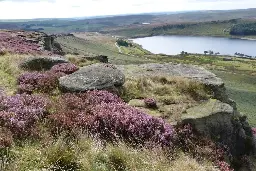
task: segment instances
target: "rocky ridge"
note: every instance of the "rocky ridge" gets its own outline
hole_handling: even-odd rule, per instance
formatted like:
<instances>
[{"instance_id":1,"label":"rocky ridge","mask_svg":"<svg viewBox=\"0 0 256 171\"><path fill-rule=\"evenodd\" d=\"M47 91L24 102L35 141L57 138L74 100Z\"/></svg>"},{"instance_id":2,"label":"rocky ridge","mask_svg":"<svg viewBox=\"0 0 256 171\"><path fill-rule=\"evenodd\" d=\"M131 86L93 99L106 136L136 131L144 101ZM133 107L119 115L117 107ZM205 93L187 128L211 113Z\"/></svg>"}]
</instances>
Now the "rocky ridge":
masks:
<instances>
[{"instance_id":1,"label":"rocky ridge","mask_svg":"<svg viewBox=\"0 0 256 171\"><path fill-rule=\"evenodd\" d=\"M216 142L227 146L233 157L232 162L241 156L246 155L255 155L256 149L256 144L254 136L245 116L243 116L237 111L236 104L233 100L229 99L225 87L224 82L214 74L200 67L191 65L167 63L163 64L159 64L151 63L153 64L131 65L126 65L118 66L117 68L124 72L127 77L139 77L162 76L180 76L201 82L207 87L211 89L213 93L213 98L197 106L187 109L185 113L182 115L181 120L178 124L191 124L196 132L213 140ZM138 103L138 101L134 100L129 103ZM143 107L143 103L139 106Z\"/></svg>"}]
</instances>

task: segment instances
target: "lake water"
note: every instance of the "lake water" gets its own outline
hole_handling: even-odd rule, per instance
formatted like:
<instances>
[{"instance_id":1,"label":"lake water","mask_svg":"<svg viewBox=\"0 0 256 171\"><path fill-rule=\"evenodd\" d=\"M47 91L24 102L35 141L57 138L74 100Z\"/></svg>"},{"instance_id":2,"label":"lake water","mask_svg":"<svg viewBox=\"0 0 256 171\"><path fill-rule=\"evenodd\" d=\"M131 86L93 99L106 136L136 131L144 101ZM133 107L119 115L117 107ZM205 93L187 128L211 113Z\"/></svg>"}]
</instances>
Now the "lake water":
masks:
<instances>
[{"instance_id":1,"label":"lake water","mask_svg":"<svg viewBox=\"0 0 256 171\"><path fill-rule=\"evenodd\" d=\"M136 43L142 45L143 48L148 50L153 53L157 54L161 53L169 55L176 55L183 51L190 53L198 53L202 54L206 51L211 50L215 53L219 52L222 55L234 55L236 52L251 56L256 56L256 40L247 40L227 38L211 37L186 36L155 36L153 37L147 37L143 38L131 39Z\"/></svg>"}]
</instances>

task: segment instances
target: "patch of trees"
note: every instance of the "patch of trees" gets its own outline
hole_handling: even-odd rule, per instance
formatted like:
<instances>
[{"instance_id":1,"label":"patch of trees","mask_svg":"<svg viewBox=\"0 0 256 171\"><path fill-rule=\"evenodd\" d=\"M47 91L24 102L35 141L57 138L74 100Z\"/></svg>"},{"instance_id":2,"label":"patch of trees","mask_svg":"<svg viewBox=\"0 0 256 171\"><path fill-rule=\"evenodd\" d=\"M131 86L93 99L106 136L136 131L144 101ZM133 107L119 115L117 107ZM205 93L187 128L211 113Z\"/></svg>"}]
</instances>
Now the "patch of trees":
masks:
<instances>
[{"instance_id":1,"label":"patch of trees","mask_svg":"<svg viewBox=\"0 0 256 171\"><path fill-rule=\"evenodd\" d=\"M219 24L228 23L235 24L239 22L240 21L239 17L238 19L224 20L209 21L205 22L192 23L176 24L171 24L160 26L158 26L152 29L152 31L157 31L175 29L184 29L190 27L204 25L206 25L211 24L209 25L215 24Z\"/></svg>"},{"instance_id":2,"label":"patch of trees","mask_svg":"<svg viewBox=\"0 0 256 171\"><path fill-rule=\"evenodd\" d=\"M166 25L153 28L153 31L163 30L176 29L183 29L187 27L188 26L195 25L197 24L177 24L175 25Z\"/></svg>"},{"instance_id":3,"label":"patch of trees","mask_svg":"<svg viewBox=\"0 0 256 171\"><path fill-rule=\"evenodd\" d=\"M132 46L132 43L130 43L123 39L119 39L116 41L119 46L123 46L127 47Z\"/></svg>"},{"instance_id":4,"label":"patch of trees","mask_svg":"<svg viewBox=\"0 0 256 171\"><path fill-rule=\"evenodd\" d=\"M244 23L236 24L233 26L232 27L230 31L230 34L233 35L256 35L256 22L252 23Z\"/></svg>"}]
</instances>

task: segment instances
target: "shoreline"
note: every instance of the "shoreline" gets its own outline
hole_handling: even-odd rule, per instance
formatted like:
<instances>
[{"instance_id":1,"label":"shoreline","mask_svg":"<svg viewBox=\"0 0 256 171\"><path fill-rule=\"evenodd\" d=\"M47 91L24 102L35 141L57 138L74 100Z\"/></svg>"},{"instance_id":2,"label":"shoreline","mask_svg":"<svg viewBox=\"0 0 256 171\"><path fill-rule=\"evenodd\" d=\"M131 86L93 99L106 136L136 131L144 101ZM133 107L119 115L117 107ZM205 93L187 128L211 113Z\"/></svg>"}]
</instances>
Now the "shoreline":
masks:
<instances>
[{"instance_id":1,"label":"shoreline","mask_svg":"<svg viewBox=\"0 0 256 171\"><path fill-rule=\"evenodd\" d=\"M128 38L126 39L133 39L144 38L148 37L163 36L184 36L199 37L210 37L223 38L238 39L243 40L247 40L256 41L256 37L254 38L247 37L231 36L227 36L211 35L199 35L183 34L154 34L156 35L152 34L150 35L141 36L143 35L139 36L126 37Z\"/></svg>"}]
</instances>

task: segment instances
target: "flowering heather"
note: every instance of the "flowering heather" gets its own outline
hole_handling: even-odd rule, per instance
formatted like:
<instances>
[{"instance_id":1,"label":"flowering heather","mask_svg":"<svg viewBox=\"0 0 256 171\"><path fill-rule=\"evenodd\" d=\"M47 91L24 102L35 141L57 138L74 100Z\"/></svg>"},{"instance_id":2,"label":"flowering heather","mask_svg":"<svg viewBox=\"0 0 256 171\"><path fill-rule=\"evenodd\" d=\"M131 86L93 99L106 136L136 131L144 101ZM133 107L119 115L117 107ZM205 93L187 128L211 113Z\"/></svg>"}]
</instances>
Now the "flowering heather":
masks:
<instances>
[{"instance_id":1,"label":"flowering heather","mask_svg":"<svg viewBox=\"0 0 256 171\"><path fill-rule=\"evenodd\" d=\"M70 94L63 95L60 99L61 102L59 108L55 110L58 111L48 117L53 121L52 125L66 129L81 128L88 130L92 135L100 137L102 139L113 141L120 139L136 144L143 144L147 142L152 142L164 146L170 146L175 136L175 132L172 126L166 123L161 119L150 116L126 104L117 96L105 91L92 91L76 95Z\"/></svg>"},{"instance_id":2,"label":"flowering heather","mask_svg":"<svg viewBox=\"0 0 256 171\"><path fill-rule=\"evenodd\" d=\"M33 91L48 92L49 92L57 88L58 84L58 78L65 75L64 73L59 73L61 72L56 73L48 71L46 72L32 72L24 73L19 76L17 80L19 87L18 92L21 93L27 93L31 94Z\"/></svg>"},{"instance_id":3,"label":"flowering heather","mask_svg":"<svg viewBox=\"0 0 256 171\"><path fill-rule=\"evenodd\" d=\"M25 135L29 134L30 130L34 125L37 121L44 117L47 112L47 105L49 104L46 98L43 97L38 95L16 94L18 95L11 96L7 96L0 98L0 122L1 126L9 128L15 135Z\"/></svg>"},{"instance_id":4,"label":"flowering heather","mask_svg":"<svg viewBox=\"0 0 256 171\"><path fill-rule=\"evenodd\" d=\"M67 74L71 74L78 70L79 68L75 65L71 63L64 63L56 65L51 68L51 71L57 73L59 72Z\"/></svg>"},{"instance_id":5,"label":"flowering heather","mask_svg":"<svg viewBox=\"0 0 256 171\"><path fill-rule=\"evenodd\" d=\"M20 36L17 31L16 33L15 31L9 32L2 31L1 33L0 31L0 47L4 49L5 49L6 52L16 53L23 54L42 54L41 46L39 44L32 41L30 41L26 38L26 34L29 34L27 33L21 33L25 35L24 36Z\"/></svg>"},{"instance_id":6,"label":"flowering heather","mask_svg":"<svg viewBox=\"0 0 256 171\"><path fill-rule=\"evenodd\" d=\"M255 135L256 137L256 128L252 128L252 132L254 136Z\"/></svg>"},{"instance_id":7,"label":"flowering heather","mask_svg":"<svg viewBox=\"0 0 256 171\"><path fill-rule=\"evenodd\" d=\"M89 101L89 104L95 105L103 103L123 103L123 100L116 95L108 92L109 91L100 91L94 90L96 91L90 91L86 93L86 96Z\"/></svg>"},{"instance_id":8,"label":"flowering heather","mask_svg":"<svg viewBox=\"0 0 256 171\"><path fill-rule=\"evenodd\" d=\"M157 108L157 103L155 99L151 98L148 98L144 99L144 101L145 105L149 108Z\"/></svg>"},{"instance_id":9,"label":"flowering heather","mask_svg":"<svg viewBox=\"0 0 256 171\"><path fill-rule=\"evenodd\" d=\"M120 138L132 143L139 144L143 144L146 142L151 142L156 143L163 146L171 146L175 136L175 131L172 126L166 123L161 119L153 117L142 112L124 103L103 103L99 105L92 109L90 118L87 124L88 129L95 134L100 136L102 138L113 140Z\"/></svg>"}]
</instances>

